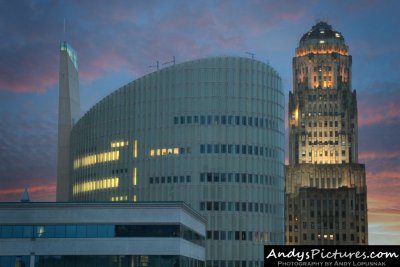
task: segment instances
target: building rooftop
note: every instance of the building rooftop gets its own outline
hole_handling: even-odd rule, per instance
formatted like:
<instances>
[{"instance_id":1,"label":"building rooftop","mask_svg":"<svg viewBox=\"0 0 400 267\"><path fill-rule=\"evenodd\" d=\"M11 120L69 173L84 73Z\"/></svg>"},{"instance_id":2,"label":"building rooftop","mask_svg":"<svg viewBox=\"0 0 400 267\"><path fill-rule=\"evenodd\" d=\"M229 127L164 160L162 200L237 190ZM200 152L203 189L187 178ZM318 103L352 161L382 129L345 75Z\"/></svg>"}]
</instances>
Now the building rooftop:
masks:
<instances>
[{"instance_id":1,"label":"building rooftop","mask_svg":"<svg viewBox=\"0 0 400 267\"><path fill-rule=\"evenodd\" d=\"M320 40L331 39L338 41L342 41L344 44L344 39L341 33L333 29L332 26L325 22L321 21L320 21L312 27L312 29L303 35L300 41L300 45L301 44L308 41L309 40L316 39Z\"/></svg>"}]
</instances>

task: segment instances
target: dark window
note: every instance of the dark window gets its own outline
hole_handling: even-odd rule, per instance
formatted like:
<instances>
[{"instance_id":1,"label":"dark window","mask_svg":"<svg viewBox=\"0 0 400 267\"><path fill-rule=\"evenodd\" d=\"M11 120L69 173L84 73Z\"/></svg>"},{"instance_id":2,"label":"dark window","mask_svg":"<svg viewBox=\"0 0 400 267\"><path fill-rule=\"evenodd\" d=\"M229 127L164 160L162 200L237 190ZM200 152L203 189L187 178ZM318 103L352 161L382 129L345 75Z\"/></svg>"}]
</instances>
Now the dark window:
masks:
<instances>
[{"instance_id":1,"label":"dark window","mask_svg":"<svg viewBox=\"0 0 400 267\"><path fill-rule=\"evenodd\" d=\"M221 153L226 153L226 146L227 145L223 144L221 146Z\"/></svg>"},{"instance_id":2,"label":"dark window","mask_svg":"<svg viewBox=\"0 0 400 267\"><path fill-rule=\"evenodd\" d=\"M207 116L207 124L211 124L212 122L212 116L208 115L210 116Z\"/></svg>"},{"instance_id":3,"label":"dark window","mask_svg":"<svg viewBox=\"0 0 400 267\"><path fill-rule=\"evenodd\" d=\"M246 175L247 174L242 174L242 183L246 183L247 182Z\"/></svg>"},{"instance_id":4,"label":"dark window","mask_svg":"<svg viewBox=\"0 0 400 267\"><path fill-rule=\"evenodd\" d=\"M230 126L233 122L233 116L228 116L228 123Z\"/></svg>"},{"instance_id":5,"label":"dark window","mask_svg":"<svg viewBox=\"0 0 400 267\"><path fill-rule=\"evenodd\" d=\"M200 173L200 182L205 182L205 173Z\"/></svg>"},{"instance_id":6,"label":"dark window","mask_svg":"<svg viewBox=\"0 0 400 267\"><path fill-rule=\"evenodd\" d=\"M212 145L211 144L207 144L207 153L212 153Z\"/></svg>"},{"instance_id":7,"label":"dark window","mask_svg":"<svg viewBox=\"0 0 400 267\"><path fill-rule=\"evenodd\" d=\"M226 173L221 173L221 182L226 182Z\"/></svg>"},{"instance_id":8,"label":"dark window","mask_svg":"<svg viewBox=\"0 0 400 267\"><path fill-rule=\"evenodd\" d=\"M240 125L240 116L235 116L235 123L236 125Z\"/></svg>"},{"instance_id":9,"label":"dark window","mask_svg":"<svg viewBox=\"0 0 400 267\"><path fill-rule=\"evenodd\" d=\"M225 125L226 123L226 116L221 116L221 124Z\"/></svg>"}]
</instances>

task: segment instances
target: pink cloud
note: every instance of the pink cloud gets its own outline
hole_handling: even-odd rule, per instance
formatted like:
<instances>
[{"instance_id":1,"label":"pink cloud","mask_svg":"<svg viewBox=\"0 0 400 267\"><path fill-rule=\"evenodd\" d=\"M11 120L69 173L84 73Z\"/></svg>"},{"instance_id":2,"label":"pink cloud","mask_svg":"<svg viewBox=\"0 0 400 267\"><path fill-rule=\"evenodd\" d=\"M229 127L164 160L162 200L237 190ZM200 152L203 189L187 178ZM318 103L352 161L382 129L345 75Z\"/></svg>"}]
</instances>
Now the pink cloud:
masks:
<instances>
[{"instance_id":1,"label":"pink cloud","mask_svg":"<svg viewBox=\"0 0 400 267\"><path fill-rule=\"evenodd\" d=\"M359 153L359 160L364 161L368 161L378 159L389 159L396 158L400 157L400 151L363 151Z\"/></svg>"},{"instance_id":2,"label":"pink cloud","mask_svg":"<svg viewBox=\"0 0 400 267\"><path fill-rule=\"evenodd\" d=\"M359 113L359 118L358 122L360 127L367 126L375 124L380 123L390 124L400 119L400 107L394 102L387 103L381 103L381 105L378 105L370 103L370 105L364 105L359 108L360 112ZM388 101L394 101L393 99Z\"/></svg>"}]
</instances>

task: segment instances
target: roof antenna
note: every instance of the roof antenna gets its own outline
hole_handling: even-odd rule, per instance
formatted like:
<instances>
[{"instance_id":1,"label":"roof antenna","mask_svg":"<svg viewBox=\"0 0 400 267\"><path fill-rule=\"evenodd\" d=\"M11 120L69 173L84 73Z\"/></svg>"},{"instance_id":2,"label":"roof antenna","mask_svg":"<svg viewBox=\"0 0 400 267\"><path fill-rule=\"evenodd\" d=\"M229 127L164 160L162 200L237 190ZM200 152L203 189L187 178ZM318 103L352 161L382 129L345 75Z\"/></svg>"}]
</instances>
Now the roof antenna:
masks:
<instances>
[{"instance_id":1,"label":"roof antenna","mask_svg":"<svg viewBox=\"0 0 400 267\"><path fill-rule=\"evenodd\" d=\"M66 40L65 34L66 36L66 20L64 16L64 19L63 31L64 35L64 41L66 41L65 38Z\"/></svg>"},{"instance_id":2,"label":"roof antenna","mask_svg":"<svg viewBox=\"0 0 400 267\"><path fill-rule=\"evenodd\" d=\"M252 59L254 59L255 53L250 52L246 51L245 53L251 56Z\"/></svg>"},{"instance_id":3,"label":"roof antenna","mask_svg":"<svg viewBox=\"0 0 400 267\"><path fill-rule=\"evenodd\" d=\"M159 70L159 60L158 62L157 60L156 65L151 65L147 67L149 68L157 68L155 69Z\"/></svg>"},{"instance_id":4,"label":"roof antenna","mask_svg":"<svg viewBox=\"0 0 400 267\"><path fill-rule=\"evenodd\" d=\"M172 57L174 58L170 61L168 61L162 64L162 65L171 64L171 62L174 66L175 64L175 56Z\"/></svg>"}]
</instances>

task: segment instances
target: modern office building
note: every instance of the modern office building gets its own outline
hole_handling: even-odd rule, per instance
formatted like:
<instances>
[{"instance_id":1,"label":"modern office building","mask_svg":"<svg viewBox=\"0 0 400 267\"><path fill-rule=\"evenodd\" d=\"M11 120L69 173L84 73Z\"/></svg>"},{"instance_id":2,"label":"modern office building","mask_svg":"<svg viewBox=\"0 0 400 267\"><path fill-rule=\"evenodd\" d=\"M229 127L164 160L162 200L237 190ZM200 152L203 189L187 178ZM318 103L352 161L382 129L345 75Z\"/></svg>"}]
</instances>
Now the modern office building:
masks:
<instances>
[{"instance_id":1,"label":"modern office building","mask_svg":"<svg viewBox=\"0 0 400 267\"><path fill-rule=\"evenodd\" d=\"M347 244L368 244L367 209L367 191L364 165L358 163L358 145L357 102L356 93L351 84L351 75L352 59L342 34L324 22L319 22L302 36L293 61L293 91L289 95L289 164L285 170L286 187L285 192L285 234L286 244L326 244L330 245Z\"/></svg>"},{"instance_id":2,"label":"modern office building","mask_svg":"<svg viewBox=\"0 0 400 267\"><path fill-rule=\"evenodd\" d=\"M61 42L60 47L59 89L59 103L58 126L58 141L57 174L57 201L67 201L69 194L68 190L70 187L69 183L70 171L69 161L70 151L70 135L73 125L78 121L80 114L80 92L79 87L77 54L73 48L66 42Z\"/></svg>"},{"instance_id":3,"label":"modern office building","mask_svg":"<svg viewBox=\"0 0 400 267\"><path fill-rule=\"evenodd\" d=\"M69 199L73 201L183 201L201 213L207 220L207 231L206 250L207 266L263 266L263 244L284 244L284 96L279 75L269 65L253 59L233 57L217 57L196 60L171 66L146 75L120 88L93 106L74 126L71 133Z\"/></svg>"},{"instance_id":4,"label":"modern office building","mask_svg":"<svg viewBox=\"0 0 400 267\"><path fill-rule=\"evenodd\" d=\"M191 267L205 267L205 220L200 214L181 202L159 203L66 203L59 202L47 203L27 203L0 203L0 266L5 267L46 267L50 266L65 267L145 267L174 267L178 266Z\"/></svg>"}]
</instances>

